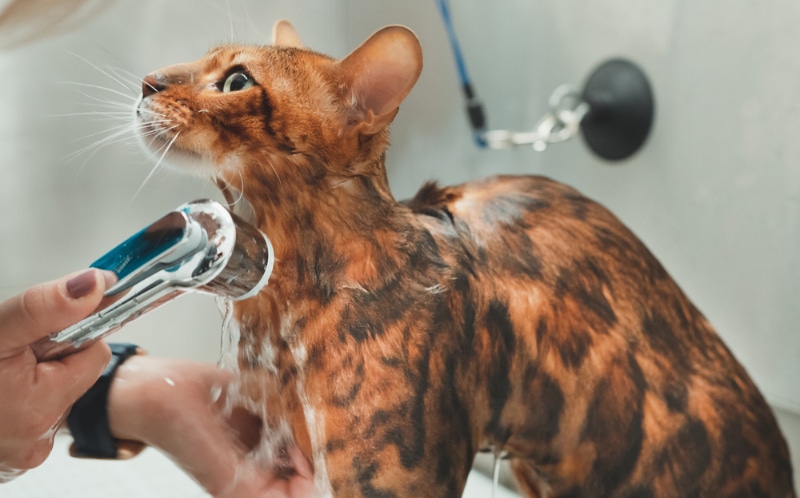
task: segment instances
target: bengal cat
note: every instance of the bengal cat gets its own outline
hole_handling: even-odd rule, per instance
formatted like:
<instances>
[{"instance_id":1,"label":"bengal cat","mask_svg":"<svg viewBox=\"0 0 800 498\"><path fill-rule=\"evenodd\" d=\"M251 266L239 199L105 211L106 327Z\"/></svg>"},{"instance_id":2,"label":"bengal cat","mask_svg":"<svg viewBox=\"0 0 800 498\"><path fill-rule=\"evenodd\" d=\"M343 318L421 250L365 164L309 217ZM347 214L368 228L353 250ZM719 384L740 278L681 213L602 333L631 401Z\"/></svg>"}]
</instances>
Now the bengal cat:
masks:
<instances>
[{"instance_id":1,"label":"bengal cat","mask_svg":"<svg viewBox=\"0 0 800 498\"><path fill-rule=\"evenodd\" d=\"M182 168L215 180L233 209L261 227L273 241L277 262L269 285L256 297L234 305L238 327L239 405L264 419L261 442L254 450L288 478L294 472L286 448L299 448L313 467L318 495L341 497L460 497L476 452L489 449L507 455L522 494L534 497L795 497L789 453L769 406L739 363L649 250L607 210L566 185L538 176L499 176L445 188L429 182L410 202L396 202L389 189L384 163L389 125L420 74L423 58L417 37L405 27L391 26L379 31L341 61L304 48L290 23L278 22L271 46L225 45L211 49L201 60L160 69L145 76L136 115L144 142Z\"/></svg>"}]
</instances>

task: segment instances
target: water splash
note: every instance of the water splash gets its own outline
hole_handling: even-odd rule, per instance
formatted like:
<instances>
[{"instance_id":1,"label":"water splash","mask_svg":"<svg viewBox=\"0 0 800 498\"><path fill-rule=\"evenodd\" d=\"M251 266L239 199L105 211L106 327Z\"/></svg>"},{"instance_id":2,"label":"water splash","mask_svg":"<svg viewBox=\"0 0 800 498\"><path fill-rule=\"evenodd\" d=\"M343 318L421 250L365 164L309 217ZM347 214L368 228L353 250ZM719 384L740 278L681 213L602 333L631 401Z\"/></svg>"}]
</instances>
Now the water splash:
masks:
<instances>
[{"instance_id":1,"label":"water splash","mask_svg":"<svg viewBox=\"0 0 800 498\"><path fill-rule=\"evenodd\" d=\"M220 351L220 357L218 361L219 366L237 373L239 372L237 352L240 338L240 331L238 325L234 319L233 309L233 302L227 299L221 297L217 297L217 304L220 312L223 318L222 325L222 333Z\"/></svg>"},{"instance_id":2,"label":"water splash","mask_svg":"<svg viewBox=\"0 0 800 498\"><path fill-rule=\"evenodd\" d=\"M219 365L238 374L237 379L228 388L224 410L229 413L237 406L245 409L262 420L267 421L267 399L276 392L279 374L276 364L276 353L274 347L267 338L262 345L241 344L242 337L247 334L251 325L245 317L242 324L235 320L233 302L219 298L218 305L223 316L221 349ZM298 372L297 392L311 441L315 488L320 498L331 498L332 492L326 471L324 446L320 440L324 423L317 415L305 390L303 374L307 359L307 353L303 344L295 339L287 341ZM261 440L248 456L259 466L268 467L287 458L287 447L295 444L294 436L288 420L282 419L267 430L262 431ZM254 369L240 370L238 363L240 355L258 366ZM288 316L281 316L281 329L288 329L291 321Z\"/></svg>"},{"instance_id":3,"label":"water splash","mask_svg":"<svg viewBox=\"0 0 800 498\"><path fill-rule=\"evenodd\" d=\"M493 476L492 493L492 498L496 498L499 481L500 467L501 459L501 455L499 450L495 450L494 453Z\"/></svg>"},{"instance_id":4,"label":"water splash","mask_svg":"<svg viewBox=\"0 0 800 498\"><path fill-rule=\"evenodd\" d=\"M307 351L301 343L297 342L290 345L290 350L300 373L297 381L298 397L302 406L309 435L311 441L312 453L311 458L313 458L315 487L326 498L331 497L332 493L326 467L324 446L320 441L320 435L322 434L324 421L317 416L313 406L309 401L303 382L302 372L304 372L307 358Z\"/></svg>"},{"instance_id":5,"label":"water splash","mask_svg":"<svg viewBox=\"0 0 800 498\"><path fill-rule=\"evenodd\" d=\"M19 469L15 469L8 467L4 465L0 465L0 484L12 481L26 472L26 470Z\"/></svg>"},{"instance_id":6,"label":"water splash","mask_svg":"<svg viewBox=\"0 0 800 498\"><path fill-rule=\"evenodd\" d=\"M508 451L503 450L501 447L494 446L493 449L494 460L492 476L492 498L496 498L498 492L500 476L500 472L501 464L502 460L507 459L509 455Z\"/></svg>"},{"instance_id":7,"label":"water splash","mask_svg":"<svg viewBox=\"0 0 800 498\"><path fill-rule=\"evenodd\" d=\"M270 388L268 377L262 374L275 371L274 360L269 344L263 345L263 351L259 352L245 350L241 353L257 362L262 373L242 372L239 367L242 331L247 324L241 324L235 319L233 302L219 297L217 301L223 317L219 366L237 373L237 379L228 386L223 412L228 415L237 407L245 409L263 421L267 421L267 401ZM280 449L284 446L286 441L291 441L291 431L287 422L283 421L277 426L263 431L260 441L249 455L258 465L269 467L280 457ZM260 378L252 378L256 374Z\"/></svg>"}]
</instances>

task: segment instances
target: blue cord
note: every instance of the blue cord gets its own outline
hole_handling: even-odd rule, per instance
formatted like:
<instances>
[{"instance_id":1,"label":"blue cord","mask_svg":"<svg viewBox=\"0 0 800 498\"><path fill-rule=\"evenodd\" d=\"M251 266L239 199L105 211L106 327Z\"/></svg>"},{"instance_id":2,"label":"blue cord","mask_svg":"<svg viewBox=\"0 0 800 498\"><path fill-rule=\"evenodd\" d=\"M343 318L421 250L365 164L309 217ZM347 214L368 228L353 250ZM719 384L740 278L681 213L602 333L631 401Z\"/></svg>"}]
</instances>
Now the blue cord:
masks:
<instances>
[{"instance_id":1,"label":"blue cord","mask_svg":"<svg viewBox=\"0 0 800 498\"><path fill-rule=\"evenodd\" d=\"M455 31L450 14L449 4L449 0L436 0L450 43L455 61L461 86L467 101L467 111L472 128L473 139L478 147L484 148L487 146L484 136L486 129L486 121L485 116L481 102L477 98L473 90L471 82L469 78L466 66Z\"/></svg>"},{"instance_id":2,"label":"blue cord","mask_svg":"<svg viewBox=\"0 0 800 498\"><path fill-rule=\"evenodd\" d=\"M449 5L449 0L436 0L451 46L456 64L461 84L464 86L470 85L470 82L463 56L460 47L452 22Z\"/></svg>"}]
</instances>

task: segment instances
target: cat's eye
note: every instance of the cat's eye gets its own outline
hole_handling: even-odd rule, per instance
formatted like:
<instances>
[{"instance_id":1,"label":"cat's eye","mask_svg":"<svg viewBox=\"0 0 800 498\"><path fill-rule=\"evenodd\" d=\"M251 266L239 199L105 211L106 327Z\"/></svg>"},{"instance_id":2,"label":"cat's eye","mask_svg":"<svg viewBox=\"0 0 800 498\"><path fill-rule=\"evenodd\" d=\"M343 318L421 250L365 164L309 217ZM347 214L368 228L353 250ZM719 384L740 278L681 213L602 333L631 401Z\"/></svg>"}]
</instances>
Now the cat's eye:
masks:
<instances>
[{"instance_id":1,"label":"cat's eye","mask_svg":"<svg viewBox=\"0 0 800 498\"><path fill-rule=\"evenodd\" d=\"M222 92L224 93L243 90L252 87L255 82L246 72L234 72L227 77L222 86Z\"/></svg>"}]
</instances>

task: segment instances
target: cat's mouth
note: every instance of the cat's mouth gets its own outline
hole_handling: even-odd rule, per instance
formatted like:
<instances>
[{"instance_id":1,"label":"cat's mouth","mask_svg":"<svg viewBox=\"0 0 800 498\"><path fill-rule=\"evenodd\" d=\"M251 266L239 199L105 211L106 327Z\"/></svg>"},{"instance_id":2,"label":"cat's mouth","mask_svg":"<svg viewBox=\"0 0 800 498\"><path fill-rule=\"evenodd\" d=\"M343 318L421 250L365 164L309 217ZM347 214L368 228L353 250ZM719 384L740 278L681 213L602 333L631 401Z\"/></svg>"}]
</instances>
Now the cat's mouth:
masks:
<instances>
[{"instance_id":1,"label":"cat's mouth","mask_svg":"<svg viewBox=\"0 0 800 498\"><path fill-rule=\"evenodd\" d=\"M156 163L156 168L162 164L168 165L185 173L204 177L213 176L215 167L205 156L196 150L186 147L182 140L185 136L184 130L179 123L148 108L146 100L141 100L136 109L136 124L137 136L142 146Z\"/></svg>"},{"instance_id":2,"label":"cat's mouth","mask_svg":"<svg viewBox=\"0 0 800 498\"><path fill-rule=\"evenodd\" d=\"M165 152L174 147L178 136L180 136L181 132L177 123L173 123L169 118L149 109L146 105L146 101L142 99L136 109L136 120L138 135L144 141L148 148L154 151L160 151Z\"/></svg>"},{"instance_id":3,"label":"cat's mouth","mask_svg":"<svg viewBox=\"0 0 800 498\"><path fill-rule=\"evenodd\" d=\"M148 150L166 157L169 154L179 153L200 156L195 152L184 148L176 142L183 132L182 122L168 108L162 109L163 106L149 97L141 96L136 106L136 120L138 135Z\"/></svg>"},{"instance_id":4,"label":"cat's mouth","mask_svg":"<svg viewBox=\"0 0 800 498\"><path fill-rule=\"evenodd\" d=\"M177 124L173 124L171 120L159 113L149 108L145 99L140 99L136 109L136 120L138 136L143 142L147 149L153 152L158 152L167 153L175 146L175 142L180 134Z\"/></svg>"},{"instance_id":5,"label":"cat's mouth","mask_svg":"<svg viewBox=\"0 0 800 498\"><path fill-rule=\"evenodd\" d=\"M173 148L180 149L175 143L180 133L167 129L161 129L161 127L143 121L140 125L140 136L146 143L149 149L154 152L159 151L169 153Z\"/></svg>"}]
</instances>

